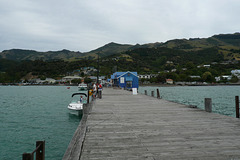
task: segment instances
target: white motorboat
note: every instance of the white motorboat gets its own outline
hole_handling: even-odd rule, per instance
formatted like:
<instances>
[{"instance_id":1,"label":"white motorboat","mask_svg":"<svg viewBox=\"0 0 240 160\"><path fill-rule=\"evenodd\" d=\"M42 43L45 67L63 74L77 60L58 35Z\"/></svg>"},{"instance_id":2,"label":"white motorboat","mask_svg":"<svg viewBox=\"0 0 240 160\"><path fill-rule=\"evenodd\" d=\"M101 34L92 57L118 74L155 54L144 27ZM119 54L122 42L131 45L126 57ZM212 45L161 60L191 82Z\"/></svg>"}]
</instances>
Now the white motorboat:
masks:
<instances>
[{"instance_id":1,"label":"white motorboat","mask_svg":"<svg viewBox=\"0 0 240 160\"><path fill-rule=\"evenodd\" d=\"M79 101L75 102L71 102L68 106L68 109L72 110L79 111L83 109L83 103L82 103Z\"/></svg>"},{"instance_id":2,"label":"white motorboat","mask_svg":"<svg viewBox=\"0 0 240 160\"><path fill-rule=\"evenodd\" d=\"M78 90L81 91L87 91L88 89L87 84L83 83L80 83L78 86Z\"/></svg>"},{"instance_id":3,"label":"white motorboat","mask_svg":"<svg viewBox=\"0 0 240 160\"><path fill-rule=\"evenodd\" d=\"M71 95L73 96L71 97L77 96L75 95L80 95L80 96L79 100L75 101L77 100L72 100L72 102L68 105L68 109L74 112L78 112L83 110L83 106L86 102L87 94L83 93L75 93Z\"/></svg>"}]
</instances>

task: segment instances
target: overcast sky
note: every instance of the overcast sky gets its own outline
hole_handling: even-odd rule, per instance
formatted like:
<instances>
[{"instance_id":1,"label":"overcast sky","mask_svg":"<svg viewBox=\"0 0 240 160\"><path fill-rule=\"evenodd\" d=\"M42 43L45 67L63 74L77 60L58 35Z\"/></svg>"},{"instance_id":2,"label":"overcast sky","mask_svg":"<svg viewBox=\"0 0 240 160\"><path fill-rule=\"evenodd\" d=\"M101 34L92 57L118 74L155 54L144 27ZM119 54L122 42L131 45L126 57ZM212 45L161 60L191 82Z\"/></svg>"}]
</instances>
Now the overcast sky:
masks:
<instances>
[{"instance_id":1,"label":"overcast sky","mask_svg":"<svg viewBox=\"0 0 240 160\"><path fill-rule=\"evenodd\" d=\"M240 0L117 0L24 0L0 0L0 51L13 48L37 50L38 51L53 51L65 49L75 51L86 52L102 46L108 43L113 42L124 44L141 44L157 42L165 42L172 39L191 38L206 38L215 34L239 32L240 26Z\"/></svg>"}]
</instances>

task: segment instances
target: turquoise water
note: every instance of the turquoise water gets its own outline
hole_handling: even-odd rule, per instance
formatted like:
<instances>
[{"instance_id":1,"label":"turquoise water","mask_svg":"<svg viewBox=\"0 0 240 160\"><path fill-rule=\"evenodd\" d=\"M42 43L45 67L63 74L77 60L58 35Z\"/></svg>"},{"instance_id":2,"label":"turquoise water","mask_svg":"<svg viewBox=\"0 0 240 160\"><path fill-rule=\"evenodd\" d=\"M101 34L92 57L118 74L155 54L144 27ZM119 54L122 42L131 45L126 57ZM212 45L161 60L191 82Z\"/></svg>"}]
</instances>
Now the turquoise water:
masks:
<instances>
[{"instance_id":1,"label":"turquoise water","mask_svg":"<svg viewBox=\"0 0 240 160\"><path fill-rule=\"evenodd\" d=\"M204 99L207 98L212 98L212 110L213 112L229 116L236 117L235 104L235 96L240 96L240 86L180 86L175 87L142 87L139 88L139 92L143 94L144 94L146 89L149 96L153 90L156 98L156 89L158 88L159 89L161 98L171 101L183 104L196 106L199 108L204 109Z\"/></svg>"},{"instance_id":2,"label":"turquoise water","mask_svg":"<svg viewBox=\"0 0 240 160\"><path fill-rule=\"evenodd\" d=\"M36 141L40 141L45 140L46 160L53 160L62 159L62 158L75 131L80 121L81 117L70 114L66 106L72 101L71 95L78 91L77 87L72 87L68 90L66 86L0 86L0 136L0 160L21 159L24 152L31 153L35 148Z\"/></svg>"}]
</instances>

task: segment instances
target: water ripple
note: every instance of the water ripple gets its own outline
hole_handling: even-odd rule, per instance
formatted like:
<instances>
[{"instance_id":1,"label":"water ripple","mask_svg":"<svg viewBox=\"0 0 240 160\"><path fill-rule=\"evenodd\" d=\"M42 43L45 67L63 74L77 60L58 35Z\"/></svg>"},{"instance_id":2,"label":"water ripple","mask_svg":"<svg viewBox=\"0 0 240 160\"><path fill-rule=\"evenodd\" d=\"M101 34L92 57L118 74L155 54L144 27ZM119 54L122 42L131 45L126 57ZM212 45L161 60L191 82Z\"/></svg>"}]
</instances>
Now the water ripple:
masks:
<instances>
[{"instance_id":1,"label":"water ripple","mask_svg":"<svg viewBox=\"0 0 240 160\"><path fill-rule=\"evenodd\" d=\"M71 117L68 113L67 106L71 99L71 94L77 90L77 88L71 87L71 89L67 91L66 87L24 86L20 87L16 86L0 86L0 97L1 95L0 104L0 124L1 128L0 141L1 142L0 149L0 156L2 160L15 159L21 159L21 154L25 152L32 152L35 148L35 142L39 140L46 140L46 159L61 159L80 121L80 117ZM11 152L11 154L7 154Z\"/></svg>"},{"instance_id":2,"label":"water ripple","mask_svg":"<svg viewBox=\"0 0 240 160\"><path fill-rule=\"evenodd\" d=\"M139 88L139 92L143 94L145 93L145 90L147 90L148 96L151 92L152 91L156 91L157 88L159 89L161 97L164 99L171 101L188 105L193 105L198 107L199 108L204 109L204 99L207 98L212 98L212 108L213 112L226 115L229 116L235 117L235 96L240 95L240 86L184 86L186 87L141 87ZM155 96L156 98L156 93Z\"/></svg>"}]
</instances>

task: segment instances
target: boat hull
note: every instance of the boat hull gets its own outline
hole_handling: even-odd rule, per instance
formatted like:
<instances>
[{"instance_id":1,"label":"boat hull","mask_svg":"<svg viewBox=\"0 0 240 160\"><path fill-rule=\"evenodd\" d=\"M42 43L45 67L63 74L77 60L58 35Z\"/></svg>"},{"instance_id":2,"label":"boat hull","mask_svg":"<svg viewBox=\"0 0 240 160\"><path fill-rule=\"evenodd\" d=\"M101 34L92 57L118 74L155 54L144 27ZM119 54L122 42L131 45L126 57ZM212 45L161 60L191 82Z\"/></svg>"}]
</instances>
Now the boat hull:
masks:
<instances>
[{"instance_id":1,"label":"boat hull","mask_svg":"<svg viewBox=\"0 0 240 160\"><path fill-rule=\"evenodd\" d=\"M79 115L80 114L82 113L83 107L83 103L81 103L78 101L77 103L75 102L69 104L67 108L70 110L70 113Z\"/></svg>"},{"instance_id":2,"label":"boat hull","mask_svg":"<svg viewBox=\"0 0 240 160\"><path fill-rule=\"evenodd\" d=\"M69 114L77 116L79 116L83 114L83 110L70 110L69 108Z\"/></svg>"}]
</instances>

